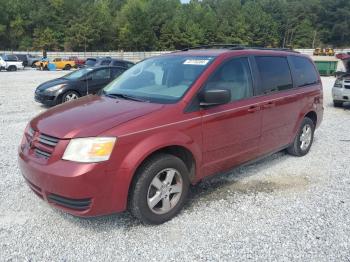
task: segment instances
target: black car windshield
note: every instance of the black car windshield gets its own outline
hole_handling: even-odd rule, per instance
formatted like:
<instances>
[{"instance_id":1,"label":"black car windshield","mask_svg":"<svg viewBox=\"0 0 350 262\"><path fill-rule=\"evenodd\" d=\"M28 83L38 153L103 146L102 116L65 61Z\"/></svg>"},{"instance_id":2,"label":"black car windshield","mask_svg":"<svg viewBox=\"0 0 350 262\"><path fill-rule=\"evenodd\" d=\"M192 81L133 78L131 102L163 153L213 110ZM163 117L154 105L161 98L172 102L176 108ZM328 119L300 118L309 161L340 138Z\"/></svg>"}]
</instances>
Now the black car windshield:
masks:
<instances>
[{"instance_id":1,"label":"black car windshield","mask_svg":"<svg viewBox=\"0 0 350 262\"><path fill-rule=\"evenodd\" d=\"M70 73L64 76L63 77L63 78L71 80L75 80L80 78L93 70L93 68L84 68L79 70L78 70Z\"/></svg>"},{"instance_id":2,"label":"black car windshield","mask_svg":"<svg viewBox=\"0 0 350 262\"><path fill-rule=\"evenodd\" d=\"M214 57L204 56L181 56L176 55L172 56L164 56L147 59L135 65L122 74L122 75L105 87L103 93L107 95L121 95L130 96L151 102L160 103L175 103L181 98L204 70L214 59Z\"/></svg>"}]
</instances>

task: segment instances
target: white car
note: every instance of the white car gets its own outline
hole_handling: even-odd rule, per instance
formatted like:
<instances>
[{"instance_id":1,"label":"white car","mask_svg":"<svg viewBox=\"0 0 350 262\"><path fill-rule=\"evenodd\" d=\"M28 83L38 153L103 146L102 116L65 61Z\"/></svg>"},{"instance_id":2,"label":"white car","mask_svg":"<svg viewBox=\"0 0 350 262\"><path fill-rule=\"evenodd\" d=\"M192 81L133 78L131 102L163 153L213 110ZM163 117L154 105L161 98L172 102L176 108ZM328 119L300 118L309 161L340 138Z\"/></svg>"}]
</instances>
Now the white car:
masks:
<instances>
[{"instance_id":1,"label":"white car","mask_svg":"<svg viewBox=\"0 0 350 262\"><path fill-rule=\"evenodd\" d=\"M337 78L334 85L332 89L332 93L333 101L335 107L340 107L342 106L344 102L350 102L350 74L345 74L347 75L343 75Z\"/></svg>"},{"instance_id":2,"label":"white car","mask_svg":"<svg viewBox=\"0 0 350 262\"><path fill-rule=\"evenodd\" d=\"M1 55L0 58L0 70L15 71L16 71L19 69L24 69L23 62L18 60L19 59L15 56L11 55Z\"/></svg>"}]
</instances>

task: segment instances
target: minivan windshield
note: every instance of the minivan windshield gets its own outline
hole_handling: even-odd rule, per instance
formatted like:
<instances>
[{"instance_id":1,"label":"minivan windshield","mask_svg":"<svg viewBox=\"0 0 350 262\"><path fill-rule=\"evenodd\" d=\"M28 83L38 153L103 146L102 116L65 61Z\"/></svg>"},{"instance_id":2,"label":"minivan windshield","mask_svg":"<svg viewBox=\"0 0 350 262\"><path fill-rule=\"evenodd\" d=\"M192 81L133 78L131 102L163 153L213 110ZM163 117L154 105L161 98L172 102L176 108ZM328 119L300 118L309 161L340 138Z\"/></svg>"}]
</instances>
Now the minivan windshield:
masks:
<instances>
[{"instance_id":1,"label":"minivan windshield","mask_svg":"<svg viewBox=\"0 0 350 262\"><path fill-rule=\"evenodd\" d=\"M209 64L214 60L214 57L206 56L182 56L174 55L172 56L165 56L146 59L132 67L125 72L119 77L104 88L103 94L110 96L129 97L143 101L147 101L157 103L176 103L185 93Z\"/></svg>"},{"instance_id":2,"label":"minivan windshield","mask_svg":"<svg viewBox=\"0 0 350 262\"><path fill-rule=\"evenodd\" d=\"M84 68L79 70L78 70L70 73L64 76L63 77L63 78L71 80L75 80L80 78L93 70L92 68Z\"/></svg>"}]
</instances>

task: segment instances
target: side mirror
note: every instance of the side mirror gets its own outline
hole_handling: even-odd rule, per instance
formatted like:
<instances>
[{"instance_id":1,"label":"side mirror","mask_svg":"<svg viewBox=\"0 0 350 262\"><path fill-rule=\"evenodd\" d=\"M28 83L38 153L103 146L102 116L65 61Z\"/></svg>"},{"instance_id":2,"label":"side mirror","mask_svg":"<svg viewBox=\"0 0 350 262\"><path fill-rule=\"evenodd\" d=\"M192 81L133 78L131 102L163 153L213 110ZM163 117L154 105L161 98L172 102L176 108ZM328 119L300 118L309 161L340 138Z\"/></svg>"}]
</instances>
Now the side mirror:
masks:
<instances>
[{"instance_id":1,"label":"side mirror","mask_svg":"<svg viewBox=\"0 0 350 262\"><path fill-rule=\"evenodd\" d=\"M224 104L230 102L231 98L231 91L227 89L208 89L210 90L205 90L201 93L200 98L200 106L204 107L206 106L210 106Z\"/></svg>"}]
</instances>

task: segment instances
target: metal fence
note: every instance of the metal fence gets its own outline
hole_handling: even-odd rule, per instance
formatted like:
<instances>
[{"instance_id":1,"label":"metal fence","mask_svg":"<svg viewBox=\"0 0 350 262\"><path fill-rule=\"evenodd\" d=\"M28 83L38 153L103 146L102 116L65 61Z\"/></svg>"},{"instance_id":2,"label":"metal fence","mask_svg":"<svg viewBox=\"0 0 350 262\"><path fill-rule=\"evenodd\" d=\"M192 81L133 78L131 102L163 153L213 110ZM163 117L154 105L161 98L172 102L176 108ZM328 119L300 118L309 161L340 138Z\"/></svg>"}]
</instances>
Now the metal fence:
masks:
<instances>
[{"instance_id":1,"label":"metal fence","mask_svg":"<svg viewBox=\"0 0 350 262\"><path fill-rule=\"evenodd\" d=\"M173 51L160 51L140 52L136 52L110 51L108 52L47 52L48 58L67 58L71 56L76 56L80 58L97 57L104 57L108 56L109 57L122 59L127 60L134 62L137 62L146 58L172 52ZM30 54L35 55L42 56L42 52L38 51L0 51L0 53L9 54ZM312 56L314 49L295 49L301 53ZM343 53L350 52L350 49L335 49L335 53Z\"/></svg>"}]
</instances>

